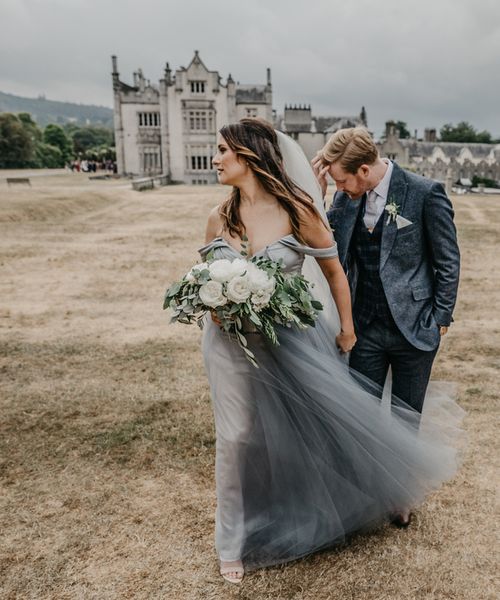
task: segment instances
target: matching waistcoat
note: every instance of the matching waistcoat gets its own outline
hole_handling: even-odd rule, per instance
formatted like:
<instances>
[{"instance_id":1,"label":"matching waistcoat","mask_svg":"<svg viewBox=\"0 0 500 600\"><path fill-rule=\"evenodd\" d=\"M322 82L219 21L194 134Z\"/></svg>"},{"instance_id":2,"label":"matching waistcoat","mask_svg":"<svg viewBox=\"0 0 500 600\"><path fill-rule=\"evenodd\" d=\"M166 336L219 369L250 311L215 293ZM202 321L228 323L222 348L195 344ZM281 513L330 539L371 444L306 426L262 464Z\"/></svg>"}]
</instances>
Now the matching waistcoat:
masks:
<instances>
[{"instance_id":1,"label":"matching waistcoat","mask_svg":"<svg viewBox=\"0 0 500 600\"><path fill-rule=\"evenodd\" d=\"M386 321L392 321L392 317L379 274L380 260L380 250L385 211L381 214L371 234L363 221L366 196L360 208L352 239L352 248L358 267L358 276L353 311L357 325L367 325L376 318Z\"/></svg>"}]
</instances>

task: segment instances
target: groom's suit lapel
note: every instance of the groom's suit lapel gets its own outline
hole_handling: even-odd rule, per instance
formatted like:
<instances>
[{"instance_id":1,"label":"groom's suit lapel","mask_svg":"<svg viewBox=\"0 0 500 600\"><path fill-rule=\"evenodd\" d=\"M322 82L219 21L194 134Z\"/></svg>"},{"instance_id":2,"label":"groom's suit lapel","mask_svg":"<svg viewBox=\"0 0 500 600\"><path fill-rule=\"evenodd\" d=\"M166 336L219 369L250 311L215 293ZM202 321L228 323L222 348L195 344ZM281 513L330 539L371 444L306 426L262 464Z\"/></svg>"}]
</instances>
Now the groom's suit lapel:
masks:
<instances>
[{"instance_id":1,"label":"groom's suit lapel","mask_svg":"<svg viewBox=\"0 0 500 600\"><path fill-rule=\"evenodd\" d=\"M404 210L408 189L408 184L403 170L395 163L393 163L393 170L387 197L387 204L394 202L398 207L398 214L402 215ZM392 218L388 223L388 214L384 211L382 218L384 219L382 232L380 254L380 270L382 270L389 256L397 234L397 227L396 223Z\"/></svg>"}]
</instances>

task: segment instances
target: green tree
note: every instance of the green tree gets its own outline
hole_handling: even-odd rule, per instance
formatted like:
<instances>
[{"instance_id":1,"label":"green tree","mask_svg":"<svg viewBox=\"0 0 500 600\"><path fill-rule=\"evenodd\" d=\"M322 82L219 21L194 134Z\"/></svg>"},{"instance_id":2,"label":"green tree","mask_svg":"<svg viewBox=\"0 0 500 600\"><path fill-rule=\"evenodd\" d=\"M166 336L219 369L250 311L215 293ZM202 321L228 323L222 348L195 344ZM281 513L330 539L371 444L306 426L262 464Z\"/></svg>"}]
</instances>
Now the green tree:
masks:
<instances>
[{"instance_id":1,"label":"green tree","mask_svg":"<svg viewBox=\"0 0 500 600\"><path fill-rule=\"evenodd\" d=\"M113 131L110 129L102 127L96 127L86 126L88 127L73 128L70 134L73 141L74 152L78 154L83 154L92 148L104 146L110 147L114 145L114 138Z\"/></svg>"},{"instance_id":2,"label":"green tree","mask_svg":"<svg viewBox=\"0 0 500 600\"><path fill-rule=\"evenodd\" d=\"M474 175L472 179L472 184L474 187L483 186L489 188L496 188L498 184L495 180L488 178L478 176Z\"/></svg>"},{"instance_id":3,"label":"green tree","mask_svg":"<svg viewBox=\"0 0 500 600\"><path fill-rule=\"evenodd\" d=\"M10 113L2 113L0 116L0 168L23 168L31 165L34 154L34 144L31 135L24 126L22 121L15 115Z\"/></svg>"},{"instance_id":4,"label":"green tree","mask_svg":"<svg viewBox=\"0 0 500 600\"><path fill-rule=\"evenodd\" d=\"M397 132L398 130L399 138L404 139L409 139L411 136L410 132L408 129L407 123L402 121L396 121L395 125Z\"/></svg>"},{"instance_id":5,"label":"green tree","mask_svg":"<svg viewBox=\"0 0 500 600\"><path fill-rule=\"evenodd\" d=\"M387 132L389 127L393 127L397 136L403 139L407 139L411 137L411 135L408 129L407 123L402 121L396 121L392 120L386 122L386 130L381 137L386 140L387 136Z\"/></svg>"},{"instance_id":6,"label":"green tree","mask_svg":"<svg viewBox=\"0 0 500 600\"><path fill-rule=\"evenodd\" d=\"M36 166L42 168L56 168L64 166L65 162L60 148L40 141L36 146L35 154L36 160Z\"/></svg>"},{"instance_id":7,"label":"green tree","mask_svg":"<svg viewBox=\"0 0 500 600\"><path fill-rule=\"evenodd\" d=\"M440 131L440 135L441 141L449 142L470 143L475 143L479 142L486 143L493 143L492 137L490 133L486 131L478 132L476 130L470 123L463 121L454 126L449 123L443 126Z\"/></svg>"},{"instance_id":8,"label":"green tree","mask_svg":"<svg viewBox=\"0 0 500 600\"><path fill-rule=\"evenodd\" d=\"M85 152L81 153L81 157L88 160L104 161L109 159L116 160L116 152L114 147L106 146L98 146L87 149Z\"/></svg>"},{"instance_id":9,"label":"green tree","mask_svg":"<svg viewBox=\"0 0 500 600\"><path fill-rule=\"evenodd\" d=\"M50 124L45 127L43 134L43 141L44 143L57 148L61 151L61 163L57 166L64 166L65 163L70 160L72 153L71 141L69 139L61 126L54 124Z\"/></svg>"},{"instance_id":10,"label":"green tree","mask_svg":"<svg viewBox=\"0 0 500 600\"><path fill-rule=\"evenodd\" d=\"M22 112L17 114L18 119L22 122L23 126L30 134L34 143L42 141L42 131L36 122L32 118L31 114L26 112Z\"/></svg>"},{"instance_id":11,"label":"green tree","mask_svg":"<svg viewBox=\"0 0 500 600\"><path fill-rule=\"evenodd\" d=\"M477 133L476 137L476 141L482 143L494 143L492 139L492 137L491 133L485 130Z\"/></svg>"}]
</instances>

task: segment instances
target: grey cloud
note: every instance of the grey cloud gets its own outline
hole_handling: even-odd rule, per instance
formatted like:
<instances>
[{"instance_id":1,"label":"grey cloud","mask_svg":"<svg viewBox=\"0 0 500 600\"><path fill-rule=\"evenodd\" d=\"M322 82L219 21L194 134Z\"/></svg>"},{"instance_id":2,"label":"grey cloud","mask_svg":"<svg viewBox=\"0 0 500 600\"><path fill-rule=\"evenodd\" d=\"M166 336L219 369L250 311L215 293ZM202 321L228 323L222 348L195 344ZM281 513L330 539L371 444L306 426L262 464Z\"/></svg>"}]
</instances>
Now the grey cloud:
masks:
<instances>
[{"instance_id":1,"label":"grey cloud","mask_svg":"<svg viewBox=\"0 0 500 600\"><path fill-rule=\"evenodd\" d=\"M0 39L0 87L2 91L32 95L42 92L50 98L111 105L110 54L118 54L121 76L126 82L139 65L153 82L159 80L166 60L174 69L189 62L195 49L199 49L206 66L243 82L264 82L266 66L273 68L274 106L281 112L285 102L311 103L316 115L356 113L365 104L371 128L380 134L384 121L390 118L404 119L412 129L465 120L500 136L500 112L497 105L500 92L500 4L495 0L386 0L382 3L365 0L312 0L307 3L290 0L219 1L213 3L191 0L178 1L140 0L0 0L3 33Z\"/></svg>"}]
</instances>

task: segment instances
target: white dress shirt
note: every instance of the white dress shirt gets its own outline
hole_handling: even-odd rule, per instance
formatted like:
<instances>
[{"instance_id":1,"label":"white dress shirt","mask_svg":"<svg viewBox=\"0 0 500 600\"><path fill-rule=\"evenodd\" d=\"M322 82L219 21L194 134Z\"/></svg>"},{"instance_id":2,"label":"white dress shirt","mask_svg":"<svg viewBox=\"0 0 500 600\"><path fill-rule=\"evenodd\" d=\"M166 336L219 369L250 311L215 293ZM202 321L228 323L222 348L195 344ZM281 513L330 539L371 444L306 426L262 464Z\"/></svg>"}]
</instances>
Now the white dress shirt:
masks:
<instances>
[{"instance_id":1,"label":"white dress shirt","mask_svg":"<svg viewBox=\"0 0 500 600\"><path fill-rule=\"evenodd\" d=\"M393 168L393 163L389 160L384 158L383 160L387 165L387 169L382 179L375 188L367 192L367 197L365 206L364 221L365 226L372 231L383 212L386 204Z\"/></svg>"}]
</instances>

